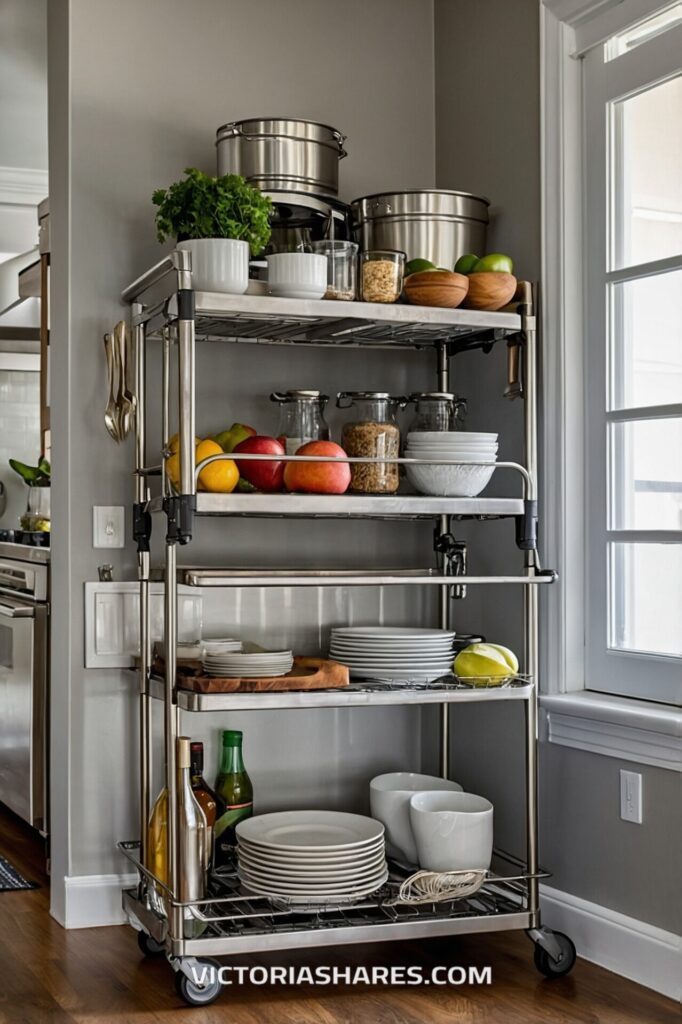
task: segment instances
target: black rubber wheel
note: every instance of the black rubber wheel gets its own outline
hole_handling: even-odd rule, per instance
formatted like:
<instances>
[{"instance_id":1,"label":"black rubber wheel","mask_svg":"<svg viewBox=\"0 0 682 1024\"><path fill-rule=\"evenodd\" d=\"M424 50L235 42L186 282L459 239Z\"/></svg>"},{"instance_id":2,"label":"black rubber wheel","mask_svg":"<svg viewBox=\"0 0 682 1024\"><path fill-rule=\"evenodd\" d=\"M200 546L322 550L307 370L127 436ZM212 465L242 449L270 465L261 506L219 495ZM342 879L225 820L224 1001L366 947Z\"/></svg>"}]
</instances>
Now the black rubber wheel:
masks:
<instances>
[{"instance_id":1,"label":"black rubber wheel","mask_svg":"<svg viewBox=\"0 0 682 1024\"><path fill-rule=\"evenodd\" d=\"M175 972L175 986L178 994L189 1006L206 1006L214 1002L220 994L222 986L218 974L219 964L212 960L205 959L195 961L199 972L203 967L214 968L213 980L202 986L194 982L179 970Z\"/></svg>"},{"instance_id":2,"label":"black rubber wheel","mask_svg":"<svg viewBox=\"0 0 682 1024\"><path fill-rule=\"evenodd\" d=\"M555 978L567 975L575 965L576 959L576 947L570 938L561 932L554 932L553 935L560 945L562 956L558 962L553 959L542 946L536 943L534 949L534 963L539 972L549 978Z\"/></svg>"},{"instance_id":3,"label":"black rubber wheel","mask_svg":"<svg viewBox=\"0 0 682 1024\"><path fill-rule=\"evenodd\" d=\"M147 957L157 957L165 954L165 945L159 943L149 935L143 931L137 931L137 940L140 951Z\"/></svg>"}]
</instances>

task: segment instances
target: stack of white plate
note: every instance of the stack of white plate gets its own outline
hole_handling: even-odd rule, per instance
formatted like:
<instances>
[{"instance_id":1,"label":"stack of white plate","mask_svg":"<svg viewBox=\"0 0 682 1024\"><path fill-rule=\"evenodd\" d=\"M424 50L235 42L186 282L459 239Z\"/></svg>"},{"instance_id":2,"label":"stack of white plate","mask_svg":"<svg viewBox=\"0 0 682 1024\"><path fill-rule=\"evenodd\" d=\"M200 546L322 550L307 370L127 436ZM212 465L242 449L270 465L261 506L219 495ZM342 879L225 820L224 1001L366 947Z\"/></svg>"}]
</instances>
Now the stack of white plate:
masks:
<instances>
[{"instance_id":1,"label":"stack of white plate","mask_svg":"<svg viewBox=\"0 0 682 1024\"><path fill-rule=\"evenodd\" d=\"M348 666L351 676L370 678L398 680L407 683L429 682L451 672L454 656L452 647L456 633L438 629L404 627L357 626L332 628L329 658Z\"/></svg>"},{"instance_id":2,"label":"stack of white plate","mask_svg":"<svg viewBox=\"0 0 682 1024\"><path fill-rule=\"evenodd\" d=\"M361 899L382 886L388 877L384 844L384 826L372 818L343 812L305 810L263 814L240 822L236 828L239 877L246 888L255 894L285 899L293 903L336 902Z\"/></svg>"},{"instance_id":3,"label":"stack of white plate","mask_svg":"<svg viewBox=\"0 0 682 1024\"><path fill-rule=\"evenodd\" d=\"M293 665L293 658L292 651L261 651L253 653L238 650L221 652L216 653L205 650L202 656L202 666L207 675L214 677L229 678L247 677L251 678L279 676L289 673Z\"/></svg>"},{"instance_id":4,"label":"stack of white plate","mask_svg":"<svg viewBox=\"0 0 682 1024\"><path fill-rule=\"evenodd\" d=\"M494 471L494 466L479 466L477 462L496 462L498 446L496 433L456 432L415 432L408 434L405 452L405 457L432 460L446 459L459 463L459 465L406 465L407 476L415 489L425 494L444 496L476 496L486 487Z\"/></svg>"}]
</instances>

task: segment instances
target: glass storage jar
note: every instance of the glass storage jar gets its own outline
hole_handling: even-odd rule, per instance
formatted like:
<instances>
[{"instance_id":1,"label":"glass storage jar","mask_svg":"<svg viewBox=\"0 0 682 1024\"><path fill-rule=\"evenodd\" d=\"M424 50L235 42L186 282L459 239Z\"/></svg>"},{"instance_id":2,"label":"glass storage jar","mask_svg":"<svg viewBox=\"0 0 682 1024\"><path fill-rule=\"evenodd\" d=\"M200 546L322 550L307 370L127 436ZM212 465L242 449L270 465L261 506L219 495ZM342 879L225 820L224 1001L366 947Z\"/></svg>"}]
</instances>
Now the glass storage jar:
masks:
<instances>
[{"instance_id":1,"label":"glass storage jar","mask_svg":"<svg viewBox=\"0 0 682 1024\"><path fill-rule=\"evenodd\" d=\"M463 428L466 411L466 400L452 393L435 392L431 393L414 393L408 398L409 403L415 403L415 414L408 427L407 433L422 432L446 432L455 431Z\"/></svg>"},{"instance_id":2,"label":"glass storage jar","mask_svg":"<svg viewBox=\"0 0 682 1024\"><path fill-rule=\"evenodd\" d=\"M400 449L400 432L395 420L396 411L405 399L395 398L384 392L340 392L337 397L337 406L342 409L352 409L352 418L344 425L342 433L342 447L350 457L398 458ZM350 490L357 493L374 494L389 494L397 491L399 483L399 464L392 462L371 464L351 463L351 477Z\"/></svg>"},{"instance_id":3,"label":"glass storage jar","mask_svg":"<svg viewBox=\"0 0 682 1024\"><path fill-rule=\"evenodd\" d=\"M316 390L290 390L283 393L273 392L269 398L280 405L280 417L278 431L278 437L283 438L287 455L295 454L298 448L309 441L330 439L329 428L324 417L324 410L329 397Z\"/></svg>"},{"instance_id":4,"label":"glass storage jar","mask_svg":"<svg viewBox=\"0 0 682 1024\"><path fill-rule=\"evenodd\" d=\"M358 246L355 242L341 240L325 239L313 243L313 252L326 256L327 260L327 289L323 299L330 299L350 301L356 299L357 269L357 258Z\"/></svg>"},{"instance_id":5,"label":"glass storage jar","mask_svg":"<svg viewBox=\"0 0 682 1024\"><path fill-rule=\"evenodd\" d=\"M402 292L406 253L394 250L373 250L362 252L361 257L361 299L366 302L389 303L397 302Z\"/></svg>"}]
</instances>

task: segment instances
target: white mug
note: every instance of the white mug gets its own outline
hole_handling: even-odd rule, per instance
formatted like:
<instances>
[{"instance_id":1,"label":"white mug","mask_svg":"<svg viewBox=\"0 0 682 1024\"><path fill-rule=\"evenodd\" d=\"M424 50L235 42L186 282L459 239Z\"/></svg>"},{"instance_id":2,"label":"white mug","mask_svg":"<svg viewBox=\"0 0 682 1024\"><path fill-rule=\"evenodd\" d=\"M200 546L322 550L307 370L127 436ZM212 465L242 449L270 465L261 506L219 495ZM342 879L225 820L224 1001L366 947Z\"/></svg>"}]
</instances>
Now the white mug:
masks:
<instances>
[{"instance_id":1,"label":"white mug","mask_svg":"<svg viewBox=\"0 0 682 1024\"><path fill-rule=\"evenodd\" d=\"M292 252L272 254L267 257L268 271L268 289L270 294L281 297L319 299L323 297L327 288L327 256L312 253Z\"/></svg>"}]
</instances>

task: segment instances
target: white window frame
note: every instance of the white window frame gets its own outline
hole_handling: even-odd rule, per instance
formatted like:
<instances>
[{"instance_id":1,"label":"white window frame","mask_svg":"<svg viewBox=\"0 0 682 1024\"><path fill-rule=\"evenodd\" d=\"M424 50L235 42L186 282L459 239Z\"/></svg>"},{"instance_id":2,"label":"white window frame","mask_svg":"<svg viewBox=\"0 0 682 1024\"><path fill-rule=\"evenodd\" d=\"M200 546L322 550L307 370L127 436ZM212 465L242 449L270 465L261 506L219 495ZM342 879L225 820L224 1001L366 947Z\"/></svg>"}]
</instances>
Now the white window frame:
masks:
<instances>
[{"instance_id":1,"label":"white window frame","mask_svg":"<svg viewBox=\"0 0 682 1024\"><path fill-rule=\"evenodd\" d=\"M541 695L543 738L557 743L682 772L682 711L669 705L587 691L585 685L585 560L575 554L585 550L584 314L583 301L584 235L583 212L582 69L576 55L667 5L661 0L541 0L542 243L542 375L544 416L541 452L542 545L545 564L560 568L560 580L547 596L542 617Z\"/></svg>"}]
</instances>

